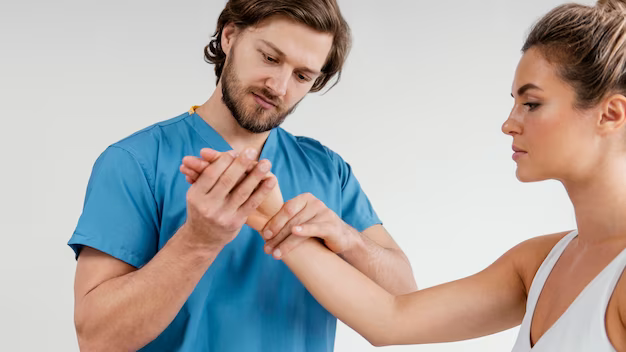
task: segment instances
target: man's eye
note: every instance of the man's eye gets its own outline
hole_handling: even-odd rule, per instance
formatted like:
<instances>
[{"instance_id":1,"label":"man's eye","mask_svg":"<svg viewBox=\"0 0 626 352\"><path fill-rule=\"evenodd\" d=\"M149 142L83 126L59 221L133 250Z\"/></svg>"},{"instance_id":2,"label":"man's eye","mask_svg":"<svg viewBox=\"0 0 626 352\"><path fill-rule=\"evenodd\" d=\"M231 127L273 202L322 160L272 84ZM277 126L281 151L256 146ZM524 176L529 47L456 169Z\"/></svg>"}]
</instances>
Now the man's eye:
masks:
<instances>
[{"instance_id":1,"label":"man's eye","mask_svg":"<svg viewBox=\"0 0 626 352\"><path fill-rule=\"evenodd\" d=\"M310 81L310 78L302 74L297 74L297 76L298 80L306 82Z\"/></svg>"},{"instance_id":2,"label":"man's eye","mask_svg":"<svg viewBox=\"0 0 626 352\"><path fill-rule=\"evenodd\" d=\"M279 61L274 58L268 55L264 54L263 55L264 57L267 62L272 63L279 63L277 62Z\"/></svg>"}]
</instances>

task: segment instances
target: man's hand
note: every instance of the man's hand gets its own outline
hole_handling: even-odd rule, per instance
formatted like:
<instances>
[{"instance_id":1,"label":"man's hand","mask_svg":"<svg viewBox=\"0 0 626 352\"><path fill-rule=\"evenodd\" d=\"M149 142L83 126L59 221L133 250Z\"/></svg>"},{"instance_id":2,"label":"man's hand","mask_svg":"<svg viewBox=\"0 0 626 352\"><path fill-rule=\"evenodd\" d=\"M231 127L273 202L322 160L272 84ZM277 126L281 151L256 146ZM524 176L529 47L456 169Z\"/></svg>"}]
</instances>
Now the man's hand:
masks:
<instances>
[{"instance_id":1,"label":"man's hand","mask_svg":"<svg viewBox=\"0 0 626 352\"><path fill-rule=\"evenodd\" d=\"M257 221L264 225L255 229L260 232L266 241L265 252L279 259L292 250L309 237L321 238L329 249L336 253L341 254L351 249L359 238L360 234L341 219L321 201L308 193L293 198L282 206L282 196L279 202L271 201L271 194L264 204L259 207L257 212L262 220ZM184 158L181 170L186 176L188 182L193 183L203 171L217 156L205 152L201 152L202 159L189 156ZM270 211L263 209L266 203L271 204Z\"/></svg>"},{"instance_id":2,"label":"man's hand","mask_svg":"<svg viewBox=\"0 0 626 352\"><path fill-rule=\"evenodd\" d=\"M195 245L205 246L211 248L221 248L233 240L248 218L266 198L275 187L277 183L275 176L267 177L272 164L267 160L263 160L254 167L256 151L248 150L237 157L234 152L218 154L209 150L203 150L203 154L214 162L206 164L204 170L195 174L196 178L187 193L187 219L183 227L187 237ZM189 178L194 175L186 174Z\"/></svg>"},{"instance_id":3,"label":"man's hand","mask_svg":"<svg viewBox=\"0 0 626 352\"><path fill-rule=\"evenodd\" d=\"M265 249L266 253L271 254L277 259L281 258L309 237L314 237L322 239L327 247L332 251L338 254L345 253L354 247L360 238L360 234L353 228L347 224L321 201L309 193L304 193L288 201L282 208L266 225L262 233L267 242Z\"/></svg>"},{"instance_id":4,"label":"man's hand","mask_svg":"<svg viewBox=\"0 0 626 352\"><path fill-rule=\"evenodd\" d=\"M409 262L404 254L382 225L371 226L362 233L345 223L321 201L310 194L301 194L283 205L279 190L277 202L271 197L276 190L272 192L258 209L262 209L266 204L271 211L264 211L261 217L262 226L254 228L261 233L266 240L265 252L273 254L276 259L286 258L286 254L310 237L323 240L327 247L378 284L390 292L399 295L417 290ZM181 170L193 184L206 167L217 158L214 151L207 152L203 151L201 155L204 160L193 157L185 157Z\"/></svg>"},{"instance_id":5,"label":"man's hand","mask_svg":"<svg viewBox=\"0 0 626 352\"><path fill-rule=\"evenodd\" d=\"M267 195L263 202L247 216L245 223L254 229L258 231L262 230L266 223L280 210L283 203L282 195L279 188L276 183L275 177L272 173L268 171L263 180L267 183L270 179L274 179L274 185ZM220 153L209 148L205 148L200 151L201 158L190 156L186 156L183 160L180 170L185 175L188 182L194 184L209 165L218 161L223 155L229 153ZM267 160L259 162L253 160L248 166L245 172L241 174L236 184L239 184L249 173L253 171L258 164L269 162Z\"/></svg>"}]
</instances>

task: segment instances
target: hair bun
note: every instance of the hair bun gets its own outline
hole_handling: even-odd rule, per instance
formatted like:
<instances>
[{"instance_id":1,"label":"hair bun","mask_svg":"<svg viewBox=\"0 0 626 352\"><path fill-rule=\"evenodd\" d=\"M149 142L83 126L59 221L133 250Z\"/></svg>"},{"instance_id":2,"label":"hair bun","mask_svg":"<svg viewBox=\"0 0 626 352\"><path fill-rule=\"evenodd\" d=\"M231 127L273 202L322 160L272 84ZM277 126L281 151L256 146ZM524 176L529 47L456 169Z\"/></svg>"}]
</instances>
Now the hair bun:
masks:
<instances>
[{"instance_id":1,"label":"hair bun","mask_svg":"<svg viewBox=\"0 0 626 352\"><path fill-rule=\"evenodd\" d=\"M601 9L603 9L607 11L620 11L626 14L626 0L598 0L596 6Z\"/></svg>"}]
</instances>

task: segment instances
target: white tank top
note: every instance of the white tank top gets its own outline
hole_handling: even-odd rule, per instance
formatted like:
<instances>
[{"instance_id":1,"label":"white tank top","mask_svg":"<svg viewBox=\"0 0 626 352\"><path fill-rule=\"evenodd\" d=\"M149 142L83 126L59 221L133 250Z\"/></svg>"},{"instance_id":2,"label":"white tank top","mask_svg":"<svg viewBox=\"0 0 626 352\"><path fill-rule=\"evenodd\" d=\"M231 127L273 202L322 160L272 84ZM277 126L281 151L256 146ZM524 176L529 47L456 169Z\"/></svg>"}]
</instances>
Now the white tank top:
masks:
<instances>
[{"instance_id":1,"label":"white tank top","mask_svg":"<svg viewBox=\"0 0 626 352\"><path fill-rule=\"evenodd\" d=\"M526 311L517 339L512 352L551 352L560 351L575 352L579 351L608 352L616 352L610 341L605 328L605 314L612 293L626 265L626 248L591 281L576 298L563 314L544 334L531 349L530 342L530 328L532 319L539 296L546 281L555 264L571 240L577 236L578 232L573 231L558 242L548 255L538 270L534 278L528 295Z\"/></svg>"}]
</instances>

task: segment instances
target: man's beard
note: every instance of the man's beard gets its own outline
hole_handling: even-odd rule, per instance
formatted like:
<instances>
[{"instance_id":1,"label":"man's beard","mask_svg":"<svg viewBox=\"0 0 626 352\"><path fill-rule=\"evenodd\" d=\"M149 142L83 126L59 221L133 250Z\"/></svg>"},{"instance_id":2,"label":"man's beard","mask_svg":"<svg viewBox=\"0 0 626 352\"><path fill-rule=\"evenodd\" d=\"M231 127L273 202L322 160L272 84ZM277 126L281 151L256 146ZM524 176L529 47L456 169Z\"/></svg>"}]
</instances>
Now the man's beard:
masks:
<instances>
[{"instance_id":1,"label":"man's beard","mask_svg":"<svg viewBox=\"0 0 626 352\"><path fill-rule=\"evenodd\" d=\"M234 58L232 54L235 50L231 50L231 57L226 62L220 79L222 84L222 100L228 108L236 121L243 128L253 133L262 133L270 130L282 124L287 116L294 111L299 102L295 104L292 108L285 110L280 103L280 99L274 95L266 88L260 88L256 89L243 87L235 74L233 64ZM249 93L253 93L273 103L275 111L270 112L259 106L253 109L245 106L244 99Z\"/></svg>"}]
</instances>

